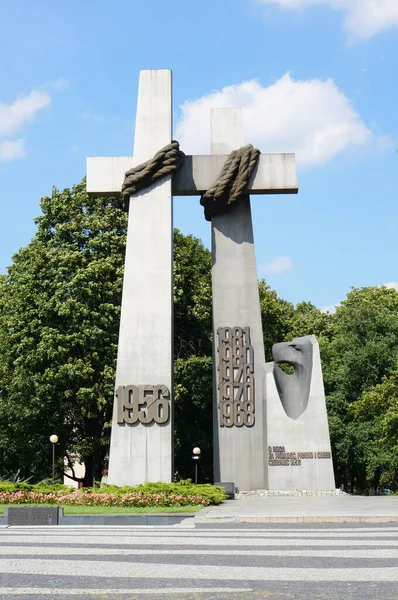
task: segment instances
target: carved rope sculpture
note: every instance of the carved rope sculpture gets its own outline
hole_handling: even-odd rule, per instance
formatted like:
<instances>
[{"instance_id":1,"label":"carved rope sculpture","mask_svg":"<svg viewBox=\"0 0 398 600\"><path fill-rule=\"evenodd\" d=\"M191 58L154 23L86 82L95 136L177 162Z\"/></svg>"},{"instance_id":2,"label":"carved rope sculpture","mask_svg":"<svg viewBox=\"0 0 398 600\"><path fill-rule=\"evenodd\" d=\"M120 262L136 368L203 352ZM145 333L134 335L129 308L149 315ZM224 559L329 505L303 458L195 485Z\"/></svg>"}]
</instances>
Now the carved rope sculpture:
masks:
<instances>
[{"instance_id":1,"label":"carved rope sculpture","mask_svg":"<svg viewBox=\"0 0 398 600\"><path fill-rule=\"evenodd\" d=\"M123 200L123 206L125 210L128 210L130 196L145 188L150 186L160 179L178 170L184 161L185 155L181 150L177 141L173 140L171 143L166 145L155 154L153 158L139 165L134 167L126 172L121 192Z\"/></svg>"},{"instance_id":2,"label":"carved rope sculpture","mask_svg":"<svg viewBox=\"0 0 398 600\"><path fill-rule=\"evenodd\" d=\"M212 216L226 212L230 206L244 196L249 184L250 179L259 160L260 151L249 144L231 152L215 184L201 196L200 202L203 207L206 220L211 221ZM125 172L125 179L121 191L124 209L128 210L130 196L151 185L160 179L178 170L184 162L185 155L180 149L178 142L174 140L169 144L165 146L155 154L153 158Z\"/></svg>"}]
</instances>

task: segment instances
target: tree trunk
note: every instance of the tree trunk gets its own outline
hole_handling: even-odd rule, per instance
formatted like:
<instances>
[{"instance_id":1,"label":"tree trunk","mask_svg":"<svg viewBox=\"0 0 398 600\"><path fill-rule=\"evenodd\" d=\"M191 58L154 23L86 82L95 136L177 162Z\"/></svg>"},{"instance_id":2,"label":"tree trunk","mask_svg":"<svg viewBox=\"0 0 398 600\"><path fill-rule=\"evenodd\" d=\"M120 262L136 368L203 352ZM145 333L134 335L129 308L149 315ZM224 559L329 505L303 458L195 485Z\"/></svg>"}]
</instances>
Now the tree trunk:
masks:
<instances>
[{"instance_id":1,"label":"tree trunk","mask_svg":"<svg viewBox=\"0 0 398 600\"><path fill-rule=\"evenodd\" d=\"M86 457L84 461L85 467L85 473L83 481L83 487L93 487L95 482L100 482L102 477L103 464L103 460L102 456L98 455L96 456L92 456Z\"/></svg>"},{"instance_id":2,"label":"tree trunk","mask_svg":"<svg viewBox=\"0 0 398 600\"><path fill-rule=\"evenodd\" d=\"M84 461L85 469L85 473L83 481L83 487L91 487L93 486L94 464L93 457L85 457Z\"/></svg>"}]
</instances>

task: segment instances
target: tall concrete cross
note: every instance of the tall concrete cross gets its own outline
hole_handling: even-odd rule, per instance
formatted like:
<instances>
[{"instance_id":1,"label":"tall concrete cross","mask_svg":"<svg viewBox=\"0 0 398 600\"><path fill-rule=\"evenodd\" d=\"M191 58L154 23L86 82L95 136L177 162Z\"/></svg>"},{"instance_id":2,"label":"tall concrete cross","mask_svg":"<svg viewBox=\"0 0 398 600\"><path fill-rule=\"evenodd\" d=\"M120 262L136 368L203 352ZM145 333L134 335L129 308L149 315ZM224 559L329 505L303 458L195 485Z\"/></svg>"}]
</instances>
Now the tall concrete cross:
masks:
<instances>
[{"instance_id":1,"label":"tall concrete cross","mask_svg":"<svg viewBox=\"0 0 398 600\"><path fill-rule=\"evenodd\" d=\"M214 469L215 481L233 483L236 490L268 489L268 460L267 445L265 381L263 373L265 358L250 201L249 193L237 202L226 212L212 217L212 246L213 338L214 342L213 369L213 395ZM225 154L245 144L241 108L225 109L212 109L211 114L211 154Z\"/></svg>"},{"instance_id":2,"label":"tall concrete cross","mask_svg":"<svg viewBox=\"0 0 398 600\"><path fill-rule=\"evenodd\" d=\"M169 176L152 186L130 197L127 240L119 338L108 482L119 485L133 485L147 481L171 481L173 477L173 321L172 295L173 249L172 195L200 195L214 184L227 157L225 154L187 156L182 167L173 177ZM87 190L90 195L111 197L120 194L125 172L134 166L150 158L172 139L172 79L170 70L147 70L140 73L135 136L133 156L87 158ZM297 193L295 160L293 154L262 154L248 190L250 194Z\"/></svg>"}]
</instances>

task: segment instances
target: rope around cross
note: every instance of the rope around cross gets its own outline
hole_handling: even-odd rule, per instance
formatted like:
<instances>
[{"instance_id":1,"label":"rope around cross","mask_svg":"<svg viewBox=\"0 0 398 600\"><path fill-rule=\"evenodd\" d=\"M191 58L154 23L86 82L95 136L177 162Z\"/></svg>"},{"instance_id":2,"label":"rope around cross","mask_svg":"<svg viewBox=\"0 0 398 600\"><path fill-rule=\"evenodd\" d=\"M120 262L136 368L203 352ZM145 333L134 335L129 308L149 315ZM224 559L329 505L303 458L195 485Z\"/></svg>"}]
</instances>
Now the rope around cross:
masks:
<instances>
[{"instance_id":1,"label":"rope around cross","mask_svg":"<svg viewBox=\"0 0 398 600\"><path fill-rule=\"evenodd\" d=\"M235 202L245 195L249 181L259 159L260 151L249 144L231 152L215 184L201 196L200 202L203 207L206 220L210 221L212 217L227 211ZM123 208L128 211L129 197L156 182L160 179L178 170L184 162L185 154L180 150L179 143L174 140L169 144L165 146L155 154L153 158L127 171L122 188Z\"/></svg>"}]
</instances>

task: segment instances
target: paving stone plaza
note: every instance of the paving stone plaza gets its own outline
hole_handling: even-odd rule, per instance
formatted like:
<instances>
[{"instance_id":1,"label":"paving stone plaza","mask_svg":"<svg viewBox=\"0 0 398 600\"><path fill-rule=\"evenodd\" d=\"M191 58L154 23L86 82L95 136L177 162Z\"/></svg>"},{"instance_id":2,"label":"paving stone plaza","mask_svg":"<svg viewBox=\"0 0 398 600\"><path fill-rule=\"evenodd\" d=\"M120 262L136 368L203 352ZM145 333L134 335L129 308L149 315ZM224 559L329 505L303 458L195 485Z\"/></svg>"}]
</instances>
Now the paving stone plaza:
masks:
<instances>
[{"instance_id":1,"label":"paving stone plaza","mask_svg":"<svg viewBox=\"0 0 398 600\"><path fill-rule=\"evenodd\" d=\"M203 525L195 527L183 525L159 528L110 527L72 528L16 528L0 530L0 600L19 598L25 600L41 598L64 600L137 600L141 598L155 599L202 600L252 599L297 600L395 600L398 596L398 527L390 524L290 525Z\"/></svg>"}]
</instances>

